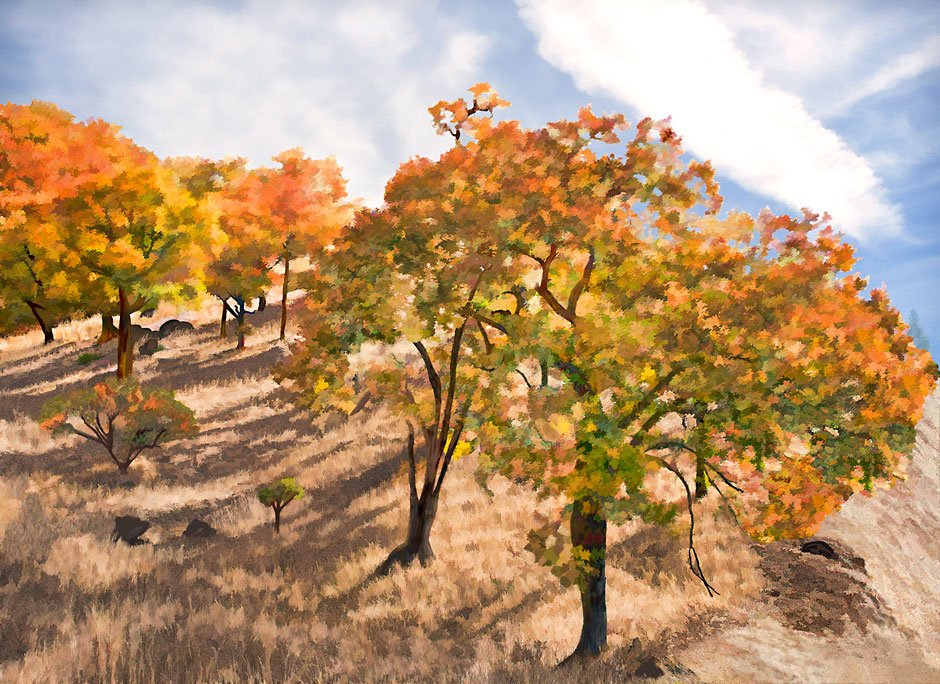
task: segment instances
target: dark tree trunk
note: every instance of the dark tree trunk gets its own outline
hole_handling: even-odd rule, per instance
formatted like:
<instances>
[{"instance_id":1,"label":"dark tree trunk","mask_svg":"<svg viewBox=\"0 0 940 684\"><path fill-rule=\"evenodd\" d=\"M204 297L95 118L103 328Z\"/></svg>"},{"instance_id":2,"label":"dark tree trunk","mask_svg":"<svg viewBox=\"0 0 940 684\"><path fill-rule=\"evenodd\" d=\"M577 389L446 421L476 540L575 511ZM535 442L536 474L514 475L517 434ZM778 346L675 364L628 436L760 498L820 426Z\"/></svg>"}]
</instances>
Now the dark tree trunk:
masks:
<instances>
[{"instance_id":1,"label":"dark tree trunk","mask_svg":"<svg viewBox=\"0 0 940 684\"><path fill-rule=\"evenodd\" d=\"M275 504L274 508L275 520L275 532L279 534L280 526L280 519L281 509L276 506Z\"/></svg>"},{"instance_id":2,"label":"dark tree trunk","mask_svg":"<svg viewBox=\"0 0 940 684\"><path fill-rule=\"evenodd\" d=\"M587 570L583 572L579 582L579 587L582 603L582 632L576 649L565 662L578 658L596 656L606 647L607 638L606 578L605 574L606 536L607 521L593 503L585 499L575 500L571 521L571 534L572 544L580 546L590 553Z\"/></svg>"},{"instance_id":3,"label":"dark tree trunk","mask_svg":"<svg viewBox=\"0 0 940 684\"><path fill-rule=\"evenodd\" d=\"M284 254L285 266L284 278L282 288L281 306L282 306L280 329L280 335L279 339L284 340L286 332L287 312L287 302L289 286L288 282L290 259L289 254Z\"/></svg>"},{"instance_id":4,"label":"dark tree trunk","mask_svg":"<svg viewBox=\"0 0 940 684\"><path fill-rule=\"evenodd\" d=\"M436 516L439 494L429 490L419 500L412 500L409 512L409 522L406 542L391 552L387 558L379 567L375 573L379 576L387 575L396 565L406 566L410 565L417 559L423 566L428 564L435 556L429 540L432 527Z\"/></svg>"},{"instance_id":5,"label":"dark tree trunk","mask_svg":"<svg viewBox=\"0 0 940 684\"><path fill-rule=\"evenodd\" d=\"M265 310L266 306L266 297L262 295L258 297L258 302L256 311L260 312Z\"/></svg>"},{"instance_id":6,"label":"dark tree trunk","mask_svg":"<svg viewBox=\"0 0 940 684\"><path fill-rule=\"evenodd\" d=\"M226 324L227 320L228 306L226 301L220 297L222 304L222 309L220 327L220 339L224 339L227 335L227 331Z\"/></svg>"},{"instance_id":7,"label":"dark tree trunk","mask_svg":"<svg viewBox=\"0 0 940 684\"><path fill-rule=\"evenodd\" d=\"M131 338L131 324L126 293L123 289L119 289L119 308L118 343L118 357L117 378L121 380L131 376L133 372L133 346Z\"/></svg>"},{"instance_id":8,"label":"dark tree trunk","mask_svg":"<svg viewBox=\"0 0 940 684\"><path fill-rule=\"evenodd\" d=\"M48 344L54 341L52 327L48 326L38 312L45 307L30 300L26 300L26 303L29 307L34 317L40 326L44 336L44 344Z\"/></svg>"},{"instance_id":9,"label":"dark tree trunk","mask_svg":"<svg viewBox=\"0 0 940 684\"><path fill-rule=\"evenodd\" d=\"M240 297L235 297L236 304L236 308L238 328L238 340L236 349L243 349L245 345L244 323L245 319L245 300Z\"/></svg>"},{"instance_id":10,"label":"dark tree trunk","mask_svg":"<svg viewBox=\"0 0 940 684\"><path fill-rule=\"evenodd\" d=\"M705 467L705 462L706 463L704 454L698 453L696 456L695 492L695 499L697 500L701 499L707 494L708 484Z\"/></svg>"}]
</instances>

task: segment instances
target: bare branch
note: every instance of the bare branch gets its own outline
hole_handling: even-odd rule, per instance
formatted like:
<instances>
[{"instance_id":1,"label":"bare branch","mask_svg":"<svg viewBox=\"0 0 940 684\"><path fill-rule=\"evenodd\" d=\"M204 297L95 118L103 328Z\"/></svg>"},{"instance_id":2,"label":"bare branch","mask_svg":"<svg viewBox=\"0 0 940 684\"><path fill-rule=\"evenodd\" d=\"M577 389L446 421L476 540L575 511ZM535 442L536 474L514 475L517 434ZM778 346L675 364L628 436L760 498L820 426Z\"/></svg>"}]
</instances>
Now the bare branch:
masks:
<instances>
[{"instance_id":1,"label":"bare branch","mask_svg":"<svg viewBox=\"0 0 940 684\"><path fill-rule=\"evenodd\" d=\"M532 389L534 387L533 386L529 381L527 377L522 371L521 369L516 369L515 373L517 373L522 377L526 384L528 388Z\"/></svg>"},{"instance_id":2,"label":"bare branch","mask_svg":"<svg viewBox=\"0 0 940 684\"><path fill-rule=\"evenodd\" d=\"M701 567L697 552L694 547L694 525L693 496L690 487L678 467L657 456L649 454L656 460L673 473L682 483L685 488L690 520L689 541L689 551L688 556L689 566L692 573L702 581L710 596L715 595L720 595L714 587L709 583L705 577Z\"/></svg>"}]
</instances>

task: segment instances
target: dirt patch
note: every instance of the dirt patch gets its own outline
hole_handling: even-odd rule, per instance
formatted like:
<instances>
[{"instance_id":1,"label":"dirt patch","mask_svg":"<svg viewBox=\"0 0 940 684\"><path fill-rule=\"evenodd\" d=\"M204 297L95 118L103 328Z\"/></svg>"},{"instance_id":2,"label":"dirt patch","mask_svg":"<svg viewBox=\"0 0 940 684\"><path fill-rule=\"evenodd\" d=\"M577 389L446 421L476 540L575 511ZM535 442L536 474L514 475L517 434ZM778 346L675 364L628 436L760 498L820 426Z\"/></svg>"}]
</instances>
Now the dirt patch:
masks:
<instances>
[{"instance_id":1,"label":"dirt patch","mask_svg":"<svg viewBox=\"0 0 940 684\"><path fill-rule=\"evenodd\" d=\"M783 540L754 548L760 557L760 568L767 579L767 585L762 593L768 604L781 613L783 624L794 629L819 635L829 632L839 635L844 634L848 624L853 624L865 634L872 624L897 627L896 621L888 612L883 602L868 585L863 562L853 551L843 544L826 539L837 555L831 559L812 553L801 552L801 547L807 540Z\"/></svg>"}]
</instances>

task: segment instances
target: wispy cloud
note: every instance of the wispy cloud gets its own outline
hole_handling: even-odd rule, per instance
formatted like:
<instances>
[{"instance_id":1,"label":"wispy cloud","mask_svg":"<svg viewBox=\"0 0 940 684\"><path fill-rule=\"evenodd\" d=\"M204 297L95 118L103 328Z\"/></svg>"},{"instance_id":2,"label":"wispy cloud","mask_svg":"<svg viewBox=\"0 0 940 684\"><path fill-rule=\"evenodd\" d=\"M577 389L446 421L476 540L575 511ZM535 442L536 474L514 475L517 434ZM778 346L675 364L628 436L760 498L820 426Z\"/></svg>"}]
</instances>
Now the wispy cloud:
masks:
<instances>
[{"instance_id":1,"label":"wispy cloud","mask_svg":"<svg viewBox=\"0 0 940 684\"><path fill-rule=\"evenodd\" d=\"M940 36L935 36L925 41L917 50L900 56L892 60L863 81L852 88L828 110L826 114L838 114L844 112L860 101L871 96L888 91L905 82L940 67Z\"/></svg>"},{"instance_id":2,"label":"wispy cloud","mask_svg":"<svg viewBox=\"0 0 940 684\"><path fill-rule=\"evenodd\" d=\"M711 159L719 171L750 190L768 196L794 209L805 207L830 213L837 228L859 238L894 235L902 232L901 210L889 201L882 184L868 163L849 148L845 141L812 116L799 96L767 83L762 74L735 44L733 32L701 2L684 0L662 3L636 1L567 3L563 0L520 0L521 16L538 38L539 53L553 65L571 74L579 90L608 95L656 118L671 115L676 129L696 156Z\"/></svg>"},{"instance_id":3,"label":"wispy cloud","mask_svg":"<svg viewBox=\"0 0 940 684\"><path fill-rule=\"evenodd\" d=\"M399 162L415 154L437 155L448 146L432 129L427 108L442 97L459 95L473 82L484 79L481 68L489 39L423 4L406 2L364 4L251 1L238 5L194 3L86 3L58 6L56 12L43 11L41 3L24 2L4 8L9 32L28 37L26 60L32 91L82 116L97 115L122 125L128 135L161 155L246 156L259 165L284 148L300 145L313 157L336 154L350 182L350 193L379 204L386 182Z\"/></svg>"}]
</instances>

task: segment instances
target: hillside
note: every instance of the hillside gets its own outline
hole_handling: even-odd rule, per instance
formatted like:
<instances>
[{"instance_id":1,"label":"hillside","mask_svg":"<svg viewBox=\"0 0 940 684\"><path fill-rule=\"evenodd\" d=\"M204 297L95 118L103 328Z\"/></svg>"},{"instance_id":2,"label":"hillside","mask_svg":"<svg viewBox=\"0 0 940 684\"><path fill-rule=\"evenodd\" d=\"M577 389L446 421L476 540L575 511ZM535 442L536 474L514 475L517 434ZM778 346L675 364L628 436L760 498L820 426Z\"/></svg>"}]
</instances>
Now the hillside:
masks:
<instances>
[{"instance_id":1,"label":"hillside","mask_svg":"<svg viewBox=\"0 0 940 684\"><path fill-rule=\"evenodd\" d=\"M525 550L527 532L552 508L524 489L497 479L492 499L476 484L472 457L457 460L448 476L433 539L435 562L375 579L370 574L401 539L408 514L403 465L404 428L380 406L345 421L312 417L292 407L269 373L287 351L277 340L277 306L254 315L245 350L233 352L234 340L218 340L213 307L187 314L196 332L165 339L162 351L134 363L140 380L170 388L196 412L202 431L195 440L144 453L124 478L100 450L77 437L52 439L31 420L54 394L103 379L113 371L113 346L94 348L95 322L73 324L57 332L62 341L42 348L32 334L0 345L0 682L142 681L205 682L623 682L651 657L668 673L661 681L935 682L940 676L938 469L937 396L931 397L906 482L871 499L856 496L819 531L840 553L841 561L800 553L794 541L756 547L725 518L703 515L697 543L703 566L721 595L710 599L687 568L682 540L658 528L633 521L611 531L608 574L609 652L587 671L553 669L578 641L580 604L576 589L565 588ZM284 474L296 477L308 496L286 508L279 537L273 534L270 512L254 496L258 486ZM107 539L118 515L136 515L153 523L142 546L117 545ZM208 539L183 540L180 535L194 517L210 522L220 533ZM140 323L155 328L171 311L162 309ZM101 353L103 358L81 365L82 353Z\"/></svg>"}]
</instances>

